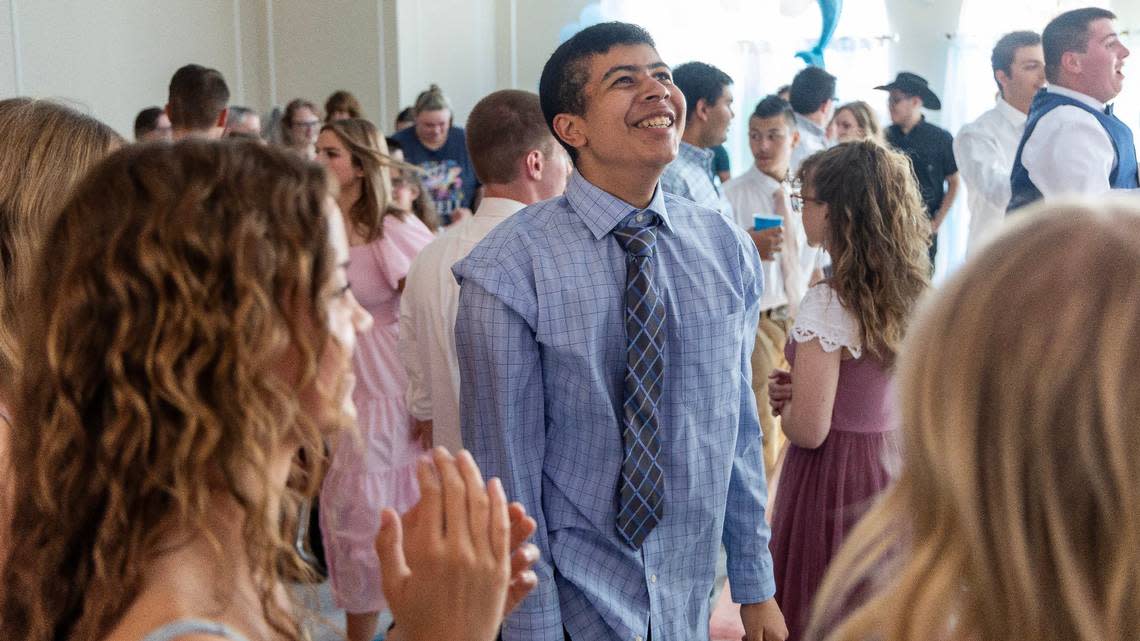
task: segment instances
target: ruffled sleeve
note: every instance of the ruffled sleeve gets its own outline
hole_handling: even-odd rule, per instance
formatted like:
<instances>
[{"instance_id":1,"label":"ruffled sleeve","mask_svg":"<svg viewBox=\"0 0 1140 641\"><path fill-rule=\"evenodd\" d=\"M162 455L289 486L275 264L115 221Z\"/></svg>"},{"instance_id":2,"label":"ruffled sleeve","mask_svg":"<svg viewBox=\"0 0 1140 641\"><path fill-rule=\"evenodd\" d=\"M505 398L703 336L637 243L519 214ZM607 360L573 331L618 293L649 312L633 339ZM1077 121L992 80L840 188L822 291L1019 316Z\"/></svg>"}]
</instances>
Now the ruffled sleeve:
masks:
<instances>
[{"instance_id":1,"label":"ruffled sleeve","mask_svg":"<svg viewBox=\"0 0 1140 641\"><path fill-rule=\"evenodd\" d=\"M847 348L854 358L860 358L862 354L862 339L859 321L841 303L833 289L824 282L809 288L800 305L797 317L791 333L792 338L798 343L808 342L817 338L825 352L833 352L842 347Z\"/></svg>"},{"instance_id":2,"label":"ruffled sleeve","mask_svg":"<svg viewBox=\"0 0 1140 641\"><path fill-rule=\"evenodd\" d=\"M391 289L396 290L400 280L406 277L412 261L426 245L434 239L432 232L414 215L408 214L401 220L398 216L388 215L383 220L383 237L370 245L383 280Z\"/></svg>"}]
</instances>

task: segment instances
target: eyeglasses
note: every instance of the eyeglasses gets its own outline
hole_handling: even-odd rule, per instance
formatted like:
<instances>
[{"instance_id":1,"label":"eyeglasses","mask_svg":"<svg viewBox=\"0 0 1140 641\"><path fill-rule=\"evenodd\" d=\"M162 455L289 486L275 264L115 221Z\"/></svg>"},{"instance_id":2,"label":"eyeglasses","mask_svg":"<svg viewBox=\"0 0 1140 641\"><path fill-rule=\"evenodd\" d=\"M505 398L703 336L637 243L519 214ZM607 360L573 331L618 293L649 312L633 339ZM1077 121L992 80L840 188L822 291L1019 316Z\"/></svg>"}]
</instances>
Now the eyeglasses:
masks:
<instances>
[{"instance_id":1,"label":"eyeglasses","mask_svg":"<svg viewBox=\"0 0 1140 641\"><path fill-rule=\"evenodd\" d=\"M301 121L292 123L293 128L302 128L306 129L315 128L321 125L321 120L313 120L311 121Z\"/></svg>"},{"instance_id":2,"label":"eyeglasses","mask_svg":"<svg viewBox=\"0 0 1140 641\"><path fill-rule=\"evenodd\" d=\"M818 199L805 197L801 192L794 192L788 197L791 199L793 207L797 209L797 210L802 209L804 203L807 202L820 205L824 204L824 201Z\"/></svg>"}]
</instances>

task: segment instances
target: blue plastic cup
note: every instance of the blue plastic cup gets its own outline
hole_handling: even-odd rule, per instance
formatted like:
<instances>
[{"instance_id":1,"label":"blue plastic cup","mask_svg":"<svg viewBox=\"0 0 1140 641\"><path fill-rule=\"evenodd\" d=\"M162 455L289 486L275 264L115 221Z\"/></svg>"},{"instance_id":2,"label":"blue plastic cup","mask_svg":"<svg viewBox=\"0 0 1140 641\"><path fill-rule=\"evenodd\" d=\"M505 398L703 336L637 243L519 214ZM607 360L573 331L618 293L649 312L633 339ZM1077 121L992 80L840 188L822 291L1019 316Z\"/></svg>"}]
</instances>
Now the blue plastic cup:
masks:
<instances>
[{"instance_id":1,"label":"blue plastic cup","mask_svg":"<svg viewBox=\"0 0 1140 641\"><path fill-rule=\"evenodd\" d=\"M780 227L783 225L783 219L781 216L772 214L761 214L754 214L754 231L762 231L773 228Z\"/></svg>"}]
</instances>

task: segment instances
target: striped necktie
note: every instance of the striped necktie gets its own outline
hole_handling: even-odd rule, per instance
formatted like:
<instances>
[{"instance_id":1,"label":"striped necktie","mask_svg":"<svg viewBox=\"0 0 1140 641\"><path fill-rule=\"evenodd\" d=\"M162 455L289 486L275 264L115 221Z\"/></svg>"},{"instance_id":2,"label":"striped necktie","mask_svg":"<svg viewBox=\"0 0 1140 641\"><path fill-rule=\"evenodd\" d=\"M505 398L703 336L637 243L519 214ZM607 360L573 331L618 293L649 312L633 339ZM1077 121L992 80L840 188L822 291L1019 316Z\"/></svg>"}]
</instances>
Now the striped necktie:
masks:
<instances>
[{"instance_id":1,"label":"striped necktie","mask_svg":"<svg viewBox=\"0 0 1140 641\"><path fill-rule=\"evenodd\" d=\"M627 253L627 277L625 293L625 322L627 338L627 361L625 373L622 430L624 453L618 490L618 509L616 525L620 535L635 549L639 549L645 539L663 517L664 480L660 454L658 406L662 393L664 366L663 360L665 307L656 287L654 253L659 216L646 212L636 212L612 233Z\"/></svg>"}]
</instances>

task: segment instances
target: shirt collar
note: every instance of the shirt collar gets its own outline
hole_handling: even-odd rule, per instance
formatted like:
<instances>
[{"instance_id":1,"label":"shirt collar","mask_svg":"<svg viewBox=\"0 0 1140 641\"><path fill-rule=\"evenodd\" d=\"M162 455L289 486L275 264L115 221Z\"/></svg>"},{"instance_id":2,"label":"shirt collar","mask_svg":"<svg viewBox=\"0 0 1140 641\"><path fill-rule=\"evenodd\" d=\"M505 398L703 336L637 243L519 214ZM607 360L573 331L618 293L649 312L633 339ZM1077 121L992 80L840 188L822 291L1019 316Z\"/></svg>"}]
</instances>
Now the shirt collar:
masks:
<instances>
[{"instance_id":1,"label":"shirt collar","mask_svg":"<svg viewBox=\"0 0 1140 641\"><path fill-rule=\"evenodd\" d=\"M637 211L651 211L659 216L665 229L672 233L672 229L665 205L664 193L658 182L653 196L647 207L639 209L594 185L575 170L572 174L565 190L565 195L571 207L584 222L596 239L600 239L607 235L631 214Z\"/></svg>"},{"instance_id":2,"label":"shirt collar","mask_svg":"<svg viewBox=\"0 0 1140 641\"><path fill-rule=\"evenodd\" d=\"M1049 92L1068 97L1081 102L1091 107L1100 112L1104 112L1106 105L1092 97L1080 92L1056 85L1050 85L1046 88Z\"/></svg>"},{"instance_id":3,"label":"shirt collar","mask_svg":"<svg viewBox=\"0 0 1140 641\"><path fill-rule=\"evenodd\" d=\"M475 215L483 219L505 219L527 206L523 203L512 199L495 197L484 197L481 201Z\"/></svg>"},{"instance_id":4,"label":"shirt collar","mask_svg":"<svg viewBox=\"0 0 1140 641\"><path fill-rule=\"evenodd\" d=\"M926 125L925 115L920 115L920 119L912 129L908 132L904 132L902 126L897 124L892 124L889 128L896 130L899 136L909 137Z\"/></svg>"},{"instance_id":5,"label":"shirt collar","mask_svg":"<svg viewBox=\"0 0 1140 641\"><path fill-rule=\"evenodd\" d=\"M826 129L818 125L817 123L798 113L795 113L794 115L798 128L807 128L809 132L819 137L825 137L826 133Z\"/></svg>"},{"instance_id":6,"label":"shirt collar","mask_svg":"<svg viewBox=\"0 0 1140 641\"><path fill-rule=\"evenodd\" d=\"M1027 120L1027 114L1021 112L1006 101L1001 97L997 99L996 108L997 112L1013 125L1019 127L1025 124Z\"/></svg>"}]
</instances>

